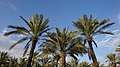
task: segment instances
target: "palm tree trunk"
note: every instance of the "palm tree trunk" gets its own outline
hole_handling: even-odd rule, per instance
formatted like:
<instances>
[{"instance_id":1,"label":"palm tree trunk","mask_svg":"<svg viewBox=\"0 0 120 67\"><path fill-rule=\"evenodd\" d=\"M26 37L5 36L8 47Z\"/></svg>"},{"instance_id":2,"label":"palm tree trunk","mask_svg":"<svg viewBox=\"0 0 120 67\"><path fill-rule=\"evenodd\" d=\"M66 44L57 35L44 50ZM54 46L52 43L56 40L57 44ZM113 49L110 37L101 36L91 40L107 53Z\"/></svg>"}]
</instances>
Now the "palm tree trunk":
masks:
<instances>
[{"instance_id":1,"label":"palm tree trunk","mask_svg":"<svg viewBox=\"0 0 120 67\"><path fill-rule=\"evenodd\" d=\"M66 67L66 61L65 58L66 60L65 56L65 52L63 51L61 51L61 55L62 61L62 67Z\"/></svg>"},{"instance_id":2,"label":"palm tree trunk","mask_svg":"<svg viewBox=\"0 0 120 67\"><path fill-rule=\"evenodd\" d=\"M37 38L33 38L32 40L32 44L29 55L27 63L27 66L25 67L31 67L32 58L33 56L34 50L36 46L36 44L38 40Z\"/></svg>"},{"instance_id":3,"label":"palm tree trunk","mask_svg":"<svg viewBox=\"0 0 120 67\"><path fill-rule=\"evenodd\" d=\"M89 46L90 50L89 48L90 52L90 53L93 63L94 67L99 67L99 65L97 61L97 59L92 46L92 41L88 41Z\"/></svg>"},{"instance_id":4,"label":"palm tree trunk","mask_svg":"<svg viewBox=\"0 0 120 67\"><path fill-rule=\"evenodd\" d=\"M116 67L116 63L114 63L113 62L112 67Z\"/></svg>"}]
</instances>

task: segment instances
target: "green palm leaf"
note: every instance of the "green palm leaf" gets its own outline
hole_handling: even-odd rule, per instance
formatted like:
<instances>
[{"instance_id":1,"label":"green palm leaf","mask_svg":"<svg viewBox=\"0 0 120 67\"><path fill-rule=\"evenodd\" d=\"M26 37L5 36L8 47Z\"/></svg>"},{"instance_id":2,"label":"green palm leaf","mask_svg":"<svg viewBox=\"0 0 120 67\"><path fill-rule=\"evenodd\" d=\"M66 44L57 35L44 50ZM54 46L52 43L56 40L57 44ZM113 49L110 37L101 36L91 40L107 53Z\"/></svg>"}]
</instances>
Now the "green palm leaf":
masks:
<instances>
[{"instance_id":1,"label":"green palm leaf","mask_svg":"<svg viewBox=\"0 0 120 67\"><path fill-rule=\"evenodd\" d=\"M19 17L24 20L24 22L30 27L28 28L32 28L31 24L21 16Z\"/></svg>"},{"instance_id":2,"label":"green palm leaf","mask_svg":"<svg viewBox=\"0 0 120 67\"><path fill-rule=\"evenodd\" d=\"M12 28L18 30L22 30L22 31L31 35L32 35L26 28L18 26L8 25L8 28Z\"/></svg>"},{"instance_id":3,"label":"green palm leaf","mask_svg":"<svg viewBox=\"0 0 120 67\"><path fill-rule=\"evenodd\" d=\"M120 48L116 48L115 52L116 50L116 52L120 52Z\"/></svg>"},{"instance_id":4,"label":"green palm leaf","mask_svg":"<svg viewBox=\"0 0 120 67\"><path fill-rule=\"evenodd\" d=\"M10 50L18 44L23 42L24 41L28 39L28 37L26 37L19 40L19 41L12 45L9 49Z\"/></svg>"},{"instance_id":5,"label":"green palm leaf","mask_svg":"<svg viewBox=\"0 0 120 67\"><path fill-rule=\"evenodd\" d=\"M108 28L114 24L116 23L109 23L109 24L102 26L98 31Z\"/></svg>"},{"instance_id":6,"label":"green palm leaf","mask_svg":"<svg viewBox=\"0 0 120 67\"><path fill-rule=\"evenodd\" d=\"M113 33L109 32L100 31L97 33L102 34L106 34L115 35Z\"/></svg>"},{"instance_id":7,"label":"green palm leaf","mask_svg":"<svg viewBox=\"0 0 120 67\"><path fill-rule=\"evenodd\" d=\"M14 30L16 31L11 31L4 34L4 36L8 36L12 34L19 34L26 35L26 34L19 30Z\"/></svg>"},{"instance_id":8,"label":"green palm leaf","mask_svg":"<svg viewBox=\"0 0 120 67\"><path fill-rule=\"evenodd\" d=\"M24 50L23 57L24 57L28 50L30 45L30 42L33 40L30 39L27 43L25 47L24 46Z\"/></svg>"},{"instance_id":9,"label":"green palm leaf","mask_svg":"<svg viewBox=\"0 0 120 67\"><path fill-rule=\"evenodd\" d=\"M96 42L93 40L93 44L94 43L96 47L98 47Z\"/></svg>"}]
</instances>

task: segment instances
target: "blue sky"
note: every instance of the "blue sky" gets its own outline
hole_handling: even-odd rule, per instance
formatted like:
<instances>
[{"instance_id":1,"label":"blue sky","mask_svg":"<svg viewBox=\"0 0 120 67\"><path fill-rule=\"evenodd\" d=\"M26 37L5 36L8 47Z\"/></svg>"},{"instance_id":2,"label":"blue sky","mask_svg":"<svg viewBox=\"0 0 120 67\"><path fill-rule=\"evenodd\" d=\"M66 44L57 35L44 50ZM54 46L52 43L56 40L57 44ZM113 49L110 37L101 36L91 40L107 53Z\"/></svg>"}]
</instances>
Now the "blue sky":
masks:
<instances>
[{"instance_id":1,"label":"blue sky","mask_svg":"<svg viewBox=\"0 0 120 67\"><path fill-rule=\"evenodd\" d=\"M19 16L22 16L27 19L31 17L32 15L37 13L39 14L43 14L44 16L44 18L49 18L51 19L50 23L49 23L51 27L58 27L61 29L65 27L69 27L69 30L76 30L72 25L72 21L76 21L85 14L90 15L92 14L94 18L95 17L98 16L98 20L102 20L108 18L110 18L111 22L115 22L116 24L111 27L111 28L107 30L115 33L115 35L114 36L110 36L106 35L96 36L95 38L99 46L99 48L95 48L96 54L98 57L100 62L105 63L103 62L106 55L107 54L111 52L114 52L114 48L115 49L117 44L119 44L120 40L120 7L119 9L120 4L120 0L0 0L0 33L3 34L6 30L7 32L7 25L15 25L26 26L25 24ZM1 39L0 40L1 43L0 44L1 49L7 50L9 48L4 47L5 45L9 47L12 44L8 45L9 41L7 44L3 42L6 42L6 38L10 41L10 40L15 41L18 39L14 38L10 38L12 37L7 38L7 37L2 37L4 36L0 35ZM88 60L87 56L83 57L85 58L81 58L81 60ZM17 46L16 48L21 48L22 50L22 46ZM21 49L17 50L19 51ZM17 51L16 49L15 51ZM11 52L12 54L12 51Z\"/></svg>"}]
</instances>

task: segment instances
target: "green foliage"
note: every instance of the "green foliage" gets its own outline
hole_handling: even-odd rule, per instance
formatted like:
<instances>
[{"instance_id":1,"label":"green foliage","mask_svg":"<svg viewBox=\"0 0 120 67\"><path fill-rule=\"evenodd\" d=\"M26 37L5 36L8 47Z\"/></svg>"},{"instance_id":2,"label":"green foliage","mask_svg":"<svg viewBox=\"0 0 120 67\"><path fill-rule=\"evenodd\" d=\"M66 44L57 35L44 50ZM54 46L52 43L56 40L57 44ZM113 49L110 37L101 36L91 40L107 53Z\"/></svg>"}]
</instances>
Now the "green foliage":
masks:
<instances>
[{"instance_id":1,"label":"green foliage","mask_svg":"<svg viewBox=\"0 0 120 67\"><path fill-rule=\"evenodd\" d=\"M83 63L82 61L79 65L79 67L92 67L91 64L85 61Z\"/></svg>"},{"instance_id":2,"label":"green foliage","mask_svg":"<svg viewBox=\"0 0 120 67\"><path fill-rule=\"evenodd\" d=\"M109 62L109 65L107 66L115 67L117 63L117 58L115 54L111 53L107 55L106 58L106 62Z\"/></svg>"}]
</instances>

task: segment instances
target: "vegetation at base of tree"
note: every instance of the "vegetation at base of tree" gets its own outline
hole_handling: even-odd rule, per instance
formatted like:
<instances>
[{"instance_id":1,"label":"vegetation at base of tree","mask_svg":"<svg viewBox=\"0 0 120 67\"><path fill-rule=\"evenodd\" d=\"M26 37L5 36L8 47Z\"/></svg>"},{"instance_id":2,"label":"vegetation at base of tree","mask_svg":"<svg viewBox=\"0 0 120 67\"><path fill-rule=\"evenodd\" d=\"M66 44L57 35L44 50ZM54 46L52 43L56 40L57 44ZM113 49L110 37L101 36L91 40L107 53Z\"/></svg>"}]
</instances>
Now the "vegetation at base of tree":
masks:
<instances>
[{"instance_id":1,"label":"vegetation at base of tree","mask_svg":"<svg viewBox=\"0 0 120 67\"><path fill-rule=\"evenodd\" d=\"M25 67L27 62L27 58L26 57L22 58L16 58L9 55L8 52L1 52L0 50L0 67ZM34 56L35 59L32 59L32 65L30 66L35 67L62 67L62 66L60 62L56 63L57 62L53 60L53 57L47 55L43 57L40 57L37 51L36 53L35 51ZM103 64L99 63L99 67L120 67L120 64L116 62L120 61L120 58L116 58L119 57L114 55L116 54L111 53L106 56L106 61L107 65L105 64ZM80 61L73 58L74 59L72 59L67 62L66 63L66 67L95 67L92 65L94 64L86 61L80 62L83 60L80 60Z\"/></svg>"}]
</instances>

